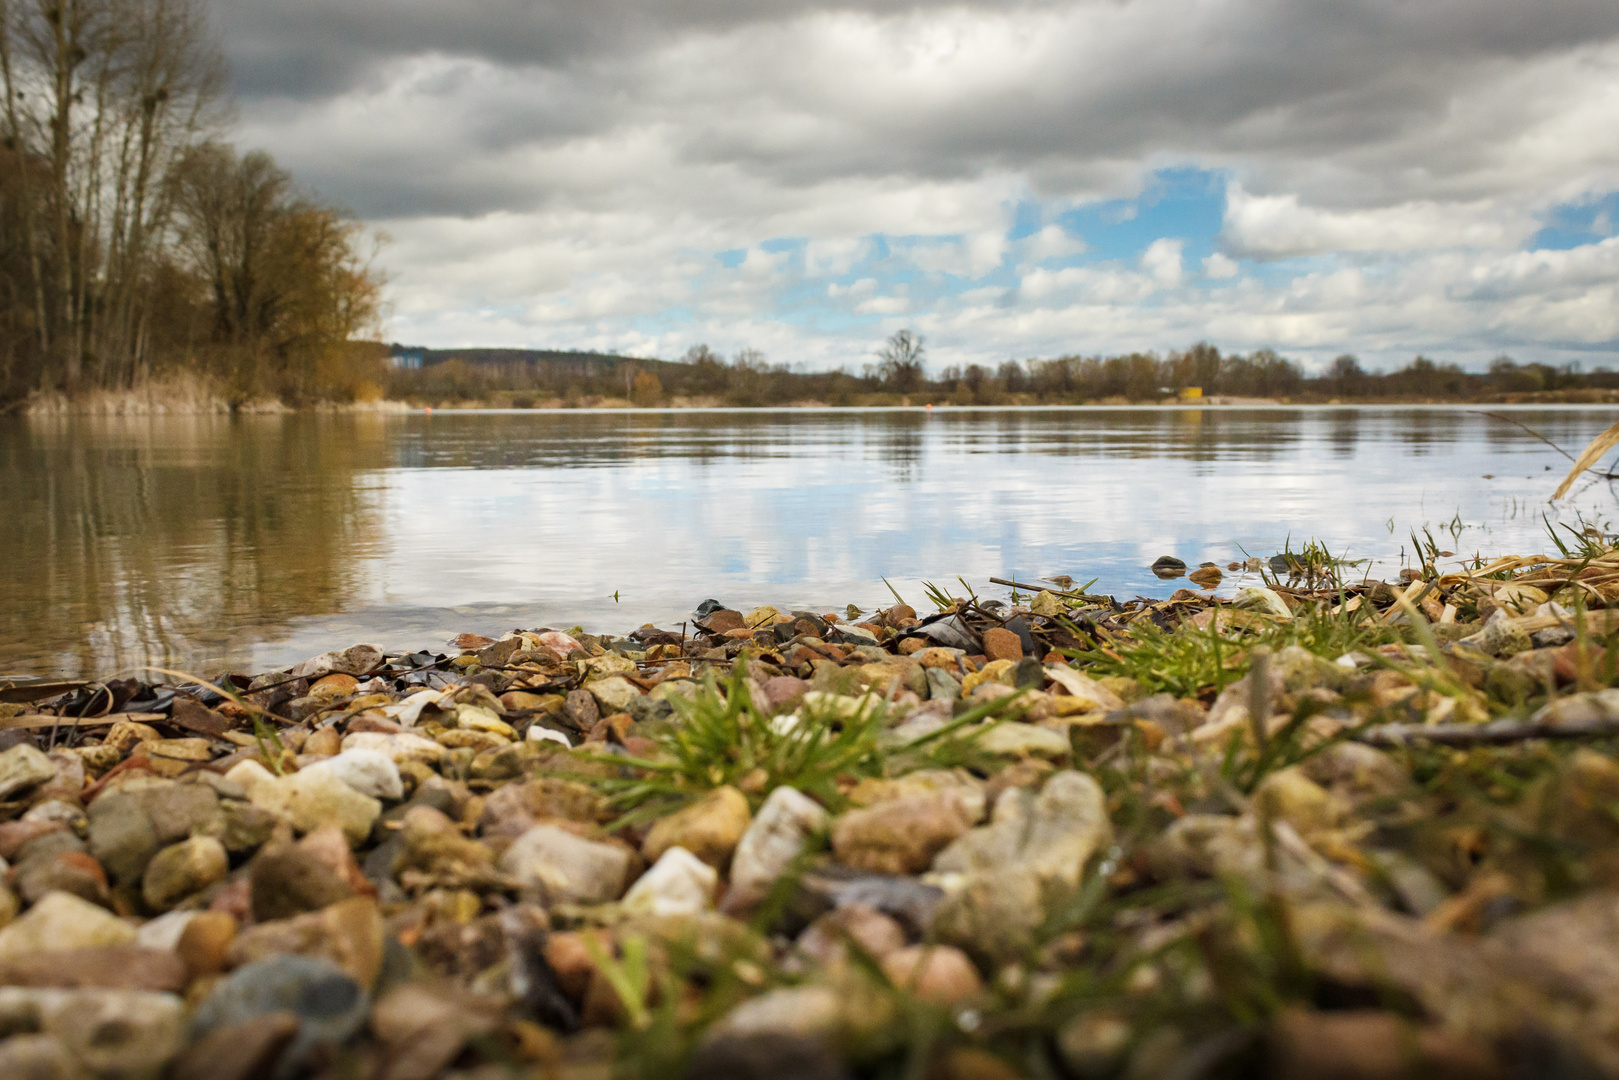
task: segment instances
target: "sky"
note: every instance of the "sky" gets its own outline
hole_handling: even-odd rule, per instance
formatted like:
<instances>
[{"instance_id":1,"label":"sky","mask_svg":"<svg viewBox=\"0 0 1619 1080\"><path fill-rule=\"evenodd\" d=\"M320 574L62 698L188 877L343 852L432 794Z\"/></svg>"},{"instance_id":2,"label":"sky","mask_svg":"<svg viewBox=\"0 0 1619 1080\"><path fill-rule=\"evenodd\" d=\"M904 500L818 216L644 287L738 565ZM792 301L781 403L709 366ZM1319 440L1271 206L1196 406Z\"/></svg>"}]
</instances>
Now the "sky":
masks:
<instances>
[{"instance_id":1,"label":"sky","mask_svg":"<svg viewBox=\"0 0 1619 1080\"><path fill-rule=\"evenodd\" d=\"M1271 348L1316 370L1347 351L1371 368L1400 367L1418 353L1478 369L1503 352L1523 362L1619 366L1619 3L1599 0L1049 0L985 2L750 0L208 0L232 69L237 144L269 150L310 192L348 209L385 237L375 261L388 278L386 338L418 345L577 348L674 359L700 341L727 355L746 347L800 368L861 367L897 328L923 334L931 366L1181 348L1205 340L1228 352Z\"/></svg>"}]
</instances>

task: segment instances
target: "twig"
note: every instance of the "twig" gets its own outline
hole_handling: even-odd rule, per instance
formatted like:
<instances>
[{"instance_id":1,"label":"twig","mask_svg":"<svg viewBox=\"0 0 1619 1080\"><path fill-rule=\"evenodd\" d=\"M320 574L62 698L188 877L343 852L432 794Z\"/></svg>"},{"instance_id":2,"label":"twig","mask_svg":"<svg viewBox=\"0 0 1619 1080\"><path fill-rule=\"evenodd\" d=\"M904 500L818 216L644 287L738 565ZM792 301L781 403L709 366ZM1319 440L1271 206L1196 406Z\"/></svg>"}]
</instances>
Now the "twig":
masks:
<instances>
[{"instance_id":1,"label":"twig","mask_svg":"<svg viewBox=\"0 0 1619 1080\"><path fill-rule=\"evenodd\" d=\"M1064 591L1029 585L1006 579L992 577L988 579L991 583L1032 592L1037 594L1043 591L1048 591L1059 597L1068 597L1097 603L1111 602L1112 598L1079 592Z\"/></svg>"},{"instance_id":2,"label":"twig","mask_svg":"<svg viewBox=\"0 0 1619 1080\"><path fill-rule=\"evenodd\" d=\"M1526 425L1510 418L1498 414L1482 411L1470 410L1477 414L1514 425L1555 450L1570 461L1575 460L1573 456L1561 447L1547 438Z\"/></svg>"},{"instance_id":3,"label":"twig","mask_svg":"<svg viewBox=\"0 0 1619 1080\"><path fill-rule=\"evenodd\" d=\"M1430 725L1417 723L1380 725L1350 737L1352 741L1383 747L1399 747L1422 743L1459 747L1509 744L1536 739L1558 740L1591 739L1619 735L1619 717L1598 718L1539 724L1530 722L1504 720L1481 725L1465 724L1442 724Z\"/></svg>"}]
</instances>

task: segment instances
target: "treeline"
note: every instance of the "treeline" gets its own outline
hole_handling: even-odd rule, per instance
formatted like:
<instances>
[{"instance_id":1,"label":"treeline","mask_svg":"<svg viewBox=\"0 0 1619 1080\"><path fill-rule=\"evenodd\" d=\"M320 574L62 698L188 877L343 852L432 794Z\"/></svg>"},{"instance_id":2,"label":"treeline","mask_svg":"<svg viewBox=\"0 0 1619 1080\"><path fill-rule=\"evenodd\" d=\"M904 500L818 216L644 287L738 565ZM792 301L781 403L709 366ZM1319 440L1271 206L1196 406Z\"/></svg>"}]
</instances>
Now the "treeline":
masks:
<instances>
[{"instance_id":1,"label":"treeline","mask_svg":"<svg viewBox=\"0 0 1619 1080\"><path fill-rule=\"evenodd\" d=\"M389 395L432 404L471 402L519 407L592 405L610 401L636 405L713 404L743 407L814 402L839 406L930 402L956 405L1063 404L1160 401L1196 386L1205 397L1266 398L1305 402L1400 400L1479 400L1519 394L1592 392L1619 389L1619 374L1602 370L1590 373L1499 358L1482 374L1419 357L1395 372L1366 372L1354 356L1340 356L1323 375L1308 376L1298 364L1266 349L1249 354L1223 354L1208 343L1168 354L1138 353L1109 357L1073 356L947 368L930 375L921 337L902 330L885 343L874 361L860 370L800 371L770 363L756 350L743 350L728 360L704 345L693 346L679 362L599 357L591 363L470 363L457 359L392 373Z\"/></svg>"},{"instance_id":2,"label":"treeline","mask_svg":"<svg viewBox=\"0 0 1619 1080\"><path fill-rule=\"evenodd\" d=\"M380 286L363 255L361 231L347 216L298 192L290 176L262 152L241 153L220 139L228 113L221 54L197 0L28 0L0 6L0 77L6 100L0 115L0 400L15 400L35 391L118 390L176 371L204 375L235 400L275 395L292 400L382 392L383 356L377 346L354 341L377 320Z\"/></svg>"}]
</instances>

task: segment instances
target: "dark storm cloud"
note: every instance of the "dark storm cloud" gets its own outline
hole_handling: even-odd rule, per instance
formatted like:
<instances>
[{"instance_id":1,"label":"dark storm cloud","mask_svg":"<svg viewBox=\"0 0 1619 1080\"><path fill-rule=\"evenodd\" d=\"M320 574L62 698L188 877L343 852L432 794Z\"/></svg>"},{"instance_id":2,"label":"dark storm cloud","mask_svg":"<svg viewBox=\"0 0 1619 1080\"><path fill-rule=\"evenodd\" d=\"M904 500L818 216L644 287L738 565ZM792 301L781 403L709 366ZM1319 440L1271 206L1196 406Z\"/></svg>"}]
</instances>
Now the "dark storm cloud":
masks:
<instances>
[{"instance_id":1,"label":"dark storm cloud","mask_svg":"<svg viewBox=\"0 0 1619 1080\"><path fill-rule=\"evenodd\" d=\"M1619 36L1619 5L1609 0L1566 0L1550 5L1508 0L1335 0L1117 4L921 5L894 0L842 5L748 0L439 3L356 0L336 6L324 0L214 0L239 91L249 116L265 101L310 109L379 91L424 56L453 62L440 87L416 86L416 95L463 101L430 136L440 152L431 161L406 140L316 164L312 180L366 214L481 213L500 206L527 209L556 194L534 188L514 160L500 179L499 155L662 124L677 161L733 167L775 184L803 187L842 177L969 178L987 169L1024 170L1038 189L1057 195L1083 192L1154 153L1270 161L1284 174L1316 170L1324 200L1369 205L1442 191L1455 198L1488 193L1489 139L1427 137L1458 98L1530 61ZM976 87L919 94L903 77L909 47L931 22L979 16L1026 21L1048 32L991 61ZM894 51L888 63L842 71L812 19L839 14L886 22ZM457 59L520 75L525 85L482 93ZM490 156L482 168L459 168L469 155ZM377 184L379 168L397 175Z\"/></svg>"}]
</instances>

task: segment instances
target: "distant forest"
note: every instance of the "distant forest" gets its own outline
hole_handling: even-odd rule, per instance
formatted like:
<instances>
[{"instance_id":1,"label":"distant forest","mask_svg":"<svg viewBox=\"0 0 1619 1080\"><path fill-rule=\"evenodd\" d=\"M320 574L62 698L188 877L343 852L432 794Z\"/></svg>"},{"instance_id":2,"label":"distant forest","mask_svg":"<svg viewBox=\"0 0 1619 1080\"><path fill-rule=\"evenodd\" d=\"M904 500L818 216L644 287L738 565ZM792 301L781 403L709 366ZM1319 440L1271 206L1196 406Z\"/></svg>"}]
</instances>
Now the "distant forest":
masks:
<instances>
[{"instance_id":1,"label":"distant forest","mask_svg":"<svg viewBox=\"0 0 1619 1080\"><path fill-rule=\"evenodd\" d=\"M1400 370L1385 373L1364 371L1355 356L1339 356L1322 375L1306 375L1301 366L1269 350L1227 355L1207 343L1176 352L1008 361L995 367L972 365L929 371L923 338L901 330L860 370L803 371L768 363L761 352L746 349L727 360L704 345L693 346L679 362L595 353L482 349L436 351L392 346L394 361L420 367L393 367L387 383L388 396L431 405L477 404L510 407L577 407L625 402L638 406L709 404L740 407L816 403L836 406L933 403L954 405L1063 404L1160 401L1195 387L1206 397L1262 398L1302 402L1403 400L1460 401L1540 400L1603 401L1619 398L1619 373L1601 369L1588 372L1500 357L1481 374L1418 357Z\"/></svg>"}]
</instances>

